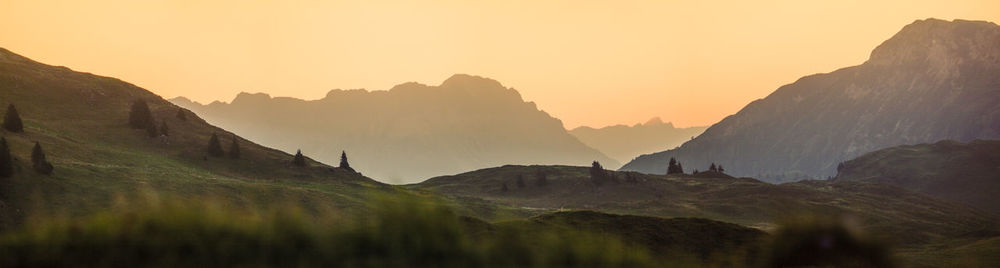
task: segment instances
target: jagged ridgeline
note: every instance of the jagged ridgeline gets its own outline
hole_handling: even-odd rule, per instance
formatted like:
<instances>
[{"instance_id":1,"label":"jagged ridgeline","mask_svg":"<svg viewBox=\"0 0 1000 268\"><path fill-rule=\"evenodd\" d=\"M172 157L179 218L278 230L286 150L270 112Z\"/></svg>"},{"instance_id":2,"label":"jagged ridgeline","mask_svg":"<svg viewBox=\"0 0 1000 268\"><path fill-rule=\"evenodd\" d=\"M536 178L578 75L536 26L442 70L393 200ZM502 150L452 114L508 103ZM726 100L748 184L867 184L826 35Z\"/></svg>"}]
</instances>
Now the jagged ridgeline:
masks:
<instances>
[{"instance_id":1,"label":"jagged ridgeline","mask_svg":"<svg viewBox=\"0 0 1000 268\"><path fill-rule=\"evenodd\" d=\"M515 89L505 87L496 81L482 77L458 74L449 78L437 87L407 82L386 91L346 90L331 90L324 99L304 100L260 94L241 93L230 103L215 102L204 106L182 98L171 99L173 103L192 110L211 122L269 146L291 152L303 147L304 152L325 163L336 163L344 150L352 157L351 167L359 172L386 182L411 183L431 177L508 164L549 164L586 165L595 160L615 168L620 164L596 150L585 145L567 132L559 120L538 109L534 103L524 101Z\"/></svg>"},{"instance_id":2,"label":"jagged ridgeline","mask_svg":"<svg viewBox=\"0 0 1000 268\"><path fill-rule=\"evenodd\" d=\"M860 65L841 69L830 73L806 76L791 84L783 86L765 98L752 102L737 113L712 126L701 135L676 149L640 156L621 169L660 174L666 172L668 159L673 157L689 166L705 167L714 162L726 166L728 172L737 176L751 176L771 182L780 182L811 178L825 178L835 175L838 163L871 151L896 145L932 142L949 139L966 142L975 139L1000 139L1000 44L1000 27L990 22L928 19L914 22L874 49L868 61Z\"/></svg>"},{"instance_id":3,"label":"jagged ridgeline","mask_svg":"<svg viewBox=\"0 0 1000 268\"><path fill-rule=\"evenodd\" d=\"M1 131L11 155L12 175L0 182L0 226L7 226L24 216L29 210L80 215L107 208L115 195L126 195L147 191L166 193L182 197L215 196L238 204L249 205L298 200L305 208L338 210L359 202L346 196L360 196L368 189L378 189L381 184L353 172L316 162L306 157L307 167L294 167L292 155L253 143L225 130L211 125L189 111L182 109L143 89L117 79L72 71L68 68L45 65L0 48L0 107L15 106L18 119L15 127ZM206 149L214 133L227 151L238 148L235 157L212 157Z\"/></svg>"}]
</instances>

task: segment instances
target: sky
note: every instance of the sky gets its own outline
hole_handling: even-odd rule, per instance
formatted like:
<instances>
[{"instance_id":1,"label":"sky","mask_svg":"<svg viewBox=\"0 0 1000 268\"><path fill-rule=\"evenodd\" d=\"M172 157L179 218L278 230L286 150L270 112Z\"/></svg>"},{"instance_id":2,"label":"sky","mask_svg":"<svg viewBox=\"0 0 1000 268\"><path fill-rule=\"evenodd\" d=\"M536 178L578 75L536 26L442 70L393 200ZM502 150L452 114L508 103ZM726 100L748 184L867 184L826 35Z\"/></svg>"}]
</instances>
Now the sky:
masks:
<instances>
[{"instance_id":1,"label":"sky","mask_svg":"<svg viewBox=\"0 0 1000 268\"><path fill-rule=\"evenodd\" d=\"M456 72L494 78L565 123L565 127L635 124L657 116L680 127L710 125L800 77L864 63L873 48L912 21L928 18L1000 21L1000 0L902 1L589 1L531 0L477 1L382 1L248 0L234 1L0 0L0 46L38 61L125 80L168 98L183 96L199 102L229 101L242 91L310 99L322 98L331 89L387 90L394 85L412 81L435 86Z\"/></svg>"}]
</instances>

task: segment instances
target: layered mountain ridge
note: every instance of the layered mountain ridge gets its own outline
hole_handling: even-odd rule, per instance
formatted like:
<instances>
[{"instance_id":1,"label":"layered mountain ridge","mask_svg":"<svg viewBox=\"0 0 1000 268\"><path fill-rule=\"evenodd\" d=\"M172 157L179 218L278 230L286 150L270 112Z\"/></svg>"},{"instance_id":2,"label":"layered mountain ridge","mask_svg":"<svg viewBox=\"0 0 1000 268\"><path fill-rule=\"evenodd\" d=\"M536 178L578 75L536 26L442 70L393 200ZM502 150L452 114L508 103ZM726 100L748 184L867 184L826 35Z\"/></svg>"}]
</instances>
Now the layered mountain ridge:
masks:
<instances>
[{"instance_id":1,"label":"layered mountain ridge","mask_svg":"<svg viewBox=\"0 0 1000 268\"><path fill-rule=\"evenodd\" d=\"M338 161L342 151L346 151L353 168L365 174L392 183L416 182L430 177L507 164L560 164L585 165L595 160L614 165L619 164L598 151L583 144L564 129L561 121L538 109L534 103L524 101L516 90L505 87L495 80L476 76L457 74L437 86L430 86L412 82L398 85L386 91L348 90L332 90L322 100L304 100L258 94L241 93L230 103L215 102L207 105L201 105L182 98L172 99L174 103L192 110L211 122L246 135L249 139L290 152L302 149L304 153L324 162Z\"/></svg>"}]
</instances>

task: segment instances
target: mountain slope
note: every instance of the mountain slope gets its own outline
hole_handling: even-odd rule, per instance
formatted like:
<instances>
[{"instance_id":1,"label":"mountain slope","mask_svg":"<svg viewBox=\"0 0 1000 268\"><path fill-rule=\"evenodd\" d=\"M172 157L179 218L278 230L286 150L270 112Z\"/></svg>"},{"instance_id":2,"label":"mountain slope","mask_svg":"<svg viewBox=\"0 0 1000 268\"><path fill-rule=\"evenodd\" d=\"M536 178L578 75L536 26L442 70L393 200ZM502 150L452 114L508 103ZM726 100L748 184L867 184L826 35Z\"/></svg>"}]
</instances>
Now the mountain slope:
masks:
<instances>
[{"instance_id":1,"label":"mountain slope","mask_svg":"<svg viewBox=\"0 0 1000 268\"><path fill-rule=\"evenodd\" d=\"M339 160L342 150L346 150L354 169L387 182L413 182L429 177L506 164L585 164L595 160L613 165L617 163L568 134L560 121L537 109L534 103L523 101L516 90L506 88L496 81L470 75L454 75L437 87L413 83L400 84L387 91L332 90L322 99L309 101L289 98L273 98L265 94L240 94L229 104L218 102L203 106L178 97L172 102L190 109L213 123L246 135L249 139L290 152L300 149L322 161L333 163Z\"/></svg>"},{"instance_id":2,"label":"mountain slope","mask_svg":"<svg viewBox=\"0 0 1000 268\"><path fill-rule=\"evenodd\" d=\"M192 198L207 197L248 206L265 206L273 202L292 202L301 204L303 209L340 211L352 207L360 207L357 198L369 189L379 189L383 185L361 175L308 160L309 167L296 167L291 164L292 155L255 144L209 124L189 111L184 110L143 89L117 79L72 71L67 68L42 64L0 48L0 105L15 104L25 124L25 133L1 132L10 145L16 168L14 177L0 179L1 220L2 226L11 226L29 213L48 213L82 215L106 209L118 198L150 193ZM164 121L169 127L169 135L149 139L145 130L132 129L128 124L131 102L140 99L148 103L158 125ZM206 150L209 138L213 133L217 133L228 152L232 136L239 139L241 159L207 157ZM51 176L40 175L31 170L30 155L34 142L39 142L56 170ZM177 115L179 110L186 114L186 120L181 120Z\"/></svg>"},{"instance_id":3,"label":"mountain slope","mask_svg":"<svg viewBox=\"0 0 1000 268\"><path fill-rule=\"evenodd\" d=\"M1000 141L977 140L967 143L948 141L942 141L935 143L893 147L868 153L844 163L834 181L861 181L885 183L895 185L933 196L962 203L1000 215L1000 205L995 198L1000 195Z\"/></svg>"},{"instance_id":4,"label":"mountain slope","mask_svg":"<svg viewBox=\"0 0 1000 268\"><path fill-rule=\"evenodd\" d=\"M702 133L708 127L675 128L672 123L663 123L660 118L654 118L643 124L636 124L632 126L621 125L609 126L596 129L584 126L573 129L569 132L585 144L606 154L615 160L624 163L639 155L674 148ZM610 168L617 168L617 166L604 166Z\"/></svg>"},{"instance_id":5,"label":"mountain slope","mask_svg":"<svg viewBox=\"0 0 1000 268\"><path fill-rule=\"evenodd\" d=\"M791 84L783 86L765 98L752 102L737 113L712 126L701 135L676 149L641 156L621 169L662 174L670 157L675 157L688 168L703 167L712 162L723 164L729 173L739 176L755 176L770 182L780 182L808 178L823 178L834 175L837 163L877 149L898 145L932 142L944 139L967 141L979 138L1000 139L1000 45L1000 26L987 22L957 20L952 22L930 19L914 22L876 48L866 63L825 74L806 76Z\"/></svg>"}]
</instances>

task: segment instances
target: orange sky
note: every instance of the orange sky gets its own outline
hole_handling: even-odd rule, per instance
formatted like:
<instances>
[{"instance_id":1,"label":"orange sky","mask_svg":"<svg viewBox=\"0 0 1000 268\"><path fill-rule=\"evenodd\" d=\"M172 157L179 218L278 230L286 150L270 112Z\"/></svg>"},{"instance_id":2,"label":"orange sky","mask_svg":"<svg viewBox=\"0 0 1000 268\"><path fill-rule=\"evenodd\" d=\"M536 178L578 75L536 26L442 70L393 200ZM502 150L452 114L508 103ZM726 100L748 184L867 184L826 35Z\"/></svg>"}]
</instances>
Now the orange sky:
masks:
<instances>
[{"instance_id":1,"label":"orange sky","mask_svg":"<svg viewBox=\"0 0 1000 268\"><path fill-rule=\"evenodd\" d=\"M455 72L490 77L519 90L526 99L538 103L540 108L563 120L568 128L642 122L656 115L679 126L708 125L801 76L863 63L871 49L913 20L931 17L950 19L960 18L1000 22L1000 1L715 1L512 1L262 1L102 1L0 0L0 46L45 63L121 78L166 97L185 96L197 101L230 100L241 90L316 100L333 88L383 90L410 80L435 86Z\"/></svg>"}]
</instances>

